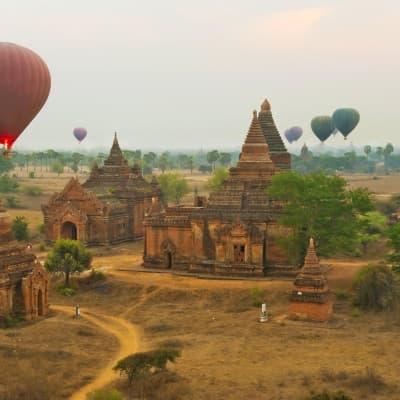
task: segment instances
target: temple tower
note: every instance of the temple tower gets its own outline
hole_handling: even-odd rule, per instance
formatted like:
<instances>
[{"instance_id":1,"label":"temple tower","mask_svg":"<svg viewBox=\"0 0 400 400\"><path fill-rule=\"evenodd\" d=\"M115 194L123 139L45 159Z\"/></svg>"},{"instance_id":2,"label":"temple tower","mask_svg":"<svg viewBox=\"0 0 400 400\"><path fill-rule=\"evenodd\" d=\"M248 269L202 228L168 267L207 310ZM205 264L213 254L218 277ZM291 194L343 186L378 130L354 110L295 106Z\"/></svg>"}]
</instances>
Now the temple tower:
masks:
<instances>
[{"instance_id":1,"label":"temple tower","mask_svg":"<svg viewBox=\"0 0 400 400\"><path fill-rule=\"evenodd\" d=\"M325 321L331 318L333 311L333 303L329 296L329 290L325 276L323 275L319 260L316 252L313 239L311 237L309 244L303 267L297 276L294 283L295 287L290 296L290 316L296 318L300 318L318 321Z\"/></svg>"},{"instance_id":2,"label":"temple tower","mask_svg":"<svg viewBox=\"0 0 400 400\"><path fill-rule=\"evenodd\" d=\"M286 148L283 142L278 130L276 126L272 115L270 103L265 99L261 106L260 112L258 114L258 119L266 141L269 147L269 153L272 160L274 164L278 169L283 170L289 170L291 167L291 157Z\"/></svg>"}]
</instances>

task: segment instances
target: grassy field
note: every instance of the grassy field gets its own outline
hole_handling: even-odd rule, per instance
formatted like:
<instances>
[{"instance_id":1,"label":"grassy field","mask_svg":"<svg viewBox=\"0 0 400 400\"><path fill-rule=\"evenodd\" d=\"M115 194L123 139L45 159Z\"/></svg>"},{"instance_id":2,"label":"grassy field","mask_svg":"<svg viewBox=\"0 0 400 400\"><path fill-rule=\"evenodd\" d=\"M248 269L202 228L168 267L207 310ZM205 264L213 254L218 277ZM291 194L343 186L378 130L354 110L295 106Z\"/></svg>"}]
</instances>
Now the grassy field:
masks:
<instances>
[{"instance_id":1,"label":"grassy field","mask_svg":"<svg viewBox=\"0 0 400 400\"><path fill-rule=\"evenodd\" d=\"M0 365L5 366L0 375L0 399L64 399L95 378L117 353L119 345L116 337L85 318L85 312L118 317L137 326L139 351L166 345L180 346L183 355L170 367L173 375L161 382L153 382L149 398L166 400L179 399L301 399L312 390L343 390L355 399L399 399L400 381L398 377L400 344L398 337L400 318L398 314L363 313L353 307L351 299L352 281L357 269L371 260L372 253L365 259L322 260L329 265L328 280L333 293L343 291L351 297L336 302L334 319L329 323L309 323L287 320L288 294L292 287L292 281L232 281L199 279L167 274L136 272L124 270L140 266L142 256L143 242L124 244L114 248L95 248L93 266L106 272L107 280L88 285L83 282L77 295L71 298L61 296L54 290L51 299L52 304L73 307L80 303L83 318L77 320L54 308L50 316L34 324L27 323L14 328L0 331ZM41 222L40 203L46 201L51 192L61 190L70 177L65 175L57 176L21 180L21 186L34 184L43 188L43 195L33 201L24 201L26 209L8 210L11 215L25 215L33 228ZM400 187L400 174L382 177L352 176L348 183L352 187L366 186L381 197L396 193ZM267 303L271 318L267 324L258 323L260 309L254 305L255 299L251 292L256 288ZM200 186L208 177L203 175L190 177L192 186ZM115 385L129 392L119 380ZM46 255L38 252L40 260Z\"/></svg>"}]
</instances>

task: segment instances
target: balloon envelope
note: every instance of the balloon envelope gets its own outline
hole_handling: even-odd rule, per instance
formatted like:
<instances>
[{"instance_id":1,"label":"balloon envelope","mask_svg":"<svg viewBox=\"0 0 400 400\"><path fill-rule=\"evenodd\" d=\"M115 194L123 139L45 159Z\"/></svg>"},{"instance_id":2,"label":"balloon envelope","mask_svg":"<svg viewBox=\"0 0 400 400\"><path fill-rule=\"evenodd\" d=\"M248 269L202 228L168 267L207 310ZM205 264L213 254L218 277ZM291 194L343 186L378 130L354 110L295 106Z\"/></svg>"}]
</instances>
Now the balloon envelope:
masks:
<instances>
[{"instance_id":1,"label":"balloon envelope","mask_svg":"<svg viewBox=\"0 0 400 400\"><path fill-rule=\"evenodd\" d=\"M332 117L336 127L342 134L346 138L349 133L356 127L360 119L360 115L358 111L354 109L350 108L343 108L335 110Z\"/></svg>"},{"instance_id":2,"label":"balloon envelope","mask_svg":"<svg viewBox=\"0 0 400 400\"><path fill-rule=\"evenodd\" d=\"M331 116L318 116L314 118L313 118L311 122L311 127L315 135L323 142L332 134L335 129L335 124L334 126L333 120Z\"/></svg>"},{"instance_id":3,"label":"balloon envelope","mask_svg":"<svg viewBox=\"0 0 400 400\"><path fill-rule=\"evenodd\" d=\"M47 66L41 58L34 52L26 48L12 43L0 42L0 142L5 146L6 150L10 150L15 141L41 109L47 100L50 91L51 83L51 77Z\"/></svg>"},{"instance_id":4,"label":"balloon envelope","mask_svg":"<svg viewBox=\"0 0 400 400\"><path fill-rule=\"evenodd\" d=\"M289 142L290 143L297 141L302 135L303 131L301 127L295 126L290 128L285 131L285 136Z\"/></svg>"},{"instance_id":5,"label":"balloon envelope","mask_svg":"<svg viewBox=\"0 0 400 400\"><path fill-rule=\"evenodd\" d=\"M85 128L79 127L74 129L73 133L76 139L80 142L85 138L87 134L87 130Z\"/></svg>"}]
</instances>

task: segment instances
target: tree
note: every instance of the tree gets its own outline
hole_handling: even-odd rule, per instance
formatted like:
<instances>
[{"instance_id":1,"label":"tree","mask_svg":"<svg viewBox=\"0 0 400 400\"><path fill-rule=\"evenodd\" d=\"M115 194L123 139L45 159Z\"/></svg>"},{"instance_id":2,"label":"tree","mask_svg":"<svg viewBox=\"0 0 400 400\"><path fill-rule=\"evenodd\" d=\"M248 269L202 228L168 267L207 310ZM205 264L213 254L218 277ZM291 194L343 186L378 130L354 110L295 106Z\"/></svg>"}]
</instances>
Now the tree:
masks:
<instances>
[{"instance_id":1,"label":"tree","mask_svg":"<svg viewBox=\"0 0 400 400\"><path fill-rule=\"evenodd\" d=\"M175 173L165 173L157 177L157 180L163 193L163 197L164 205L168 204L169 201L174 201L178 205L182 197L190 192L190 188L187 182L181 174Z\"/></svg>"},{"instance_id":2,"label":"tree","mask_svg":"<svg viewBox=\"0 0 400 400\"><path fill-rule=\"evenodd\" d=\"M220 156L218 151L217 150L213 150L207 153L207 162L212 166L212 170L215 170L215 164L217 160L218 160Z\"/></svg>"},{"instance_id":3,"label":"tree","mask_svg":"<svg viewBox=\"0 0 400 400\"><path fill-rule=\"evenodd\" d=\"M367 160L369 156L369 155L372 151L372 147L369 145L365 145L364 148L364 153L366 154Z\"/></svg>"},{"instance_id":4,"label":"tree","mask_svg":"<svg viewBox=\"0 0 400 400\"><path fill-rule=\"evenodd\" d=\"M14 168L13 161L9 158L4 157L0 155L0 173L8 172Z\"/></svg>"},{"instance_id":5,"label":"tree","mask_svg":"<svg viewBox=\"0 0 400 400\"><path fill-rule=\"evenodd\" d=\"M400 223L395 223L388 229L387 234L388 240L387 245L392 251L386 256L386 260L392 265L394 272L400 273Z\"/></svg>"},{"instance_id":6,"label":"tree","mask_svg":"<svg viewBox=\"0 0 400 400\"><path fill-rule=\"evenodd\" d=\"M12 232L16 240L21 241L28 240L29 236L28 231L28 222L24 216L16 216L12 222Z\"/></svg>"},{"instance_id":7,"label":"tree","mask_svg":"<svg viewBox=\"0 0 400 400\"><path fill-rule=\"evenodd\" d=\"M70 274L76 272L81 272L91 266L92 256L91 254L80 241L65 239L58 239L46 259L45 264L46 269L52 272L61 272L65 274L65 286L68 287L69 283Z\"/></svg>"},{"instance_id":8,"label":"tree","mask_svg":"<svg viewBox=\"0 0 400 400\"><path fill-rule=\"evenodd\" d=\"M373 207L369 192L364 189L346 190L347 183L343 178L336 176L329 176L322 173L314 173L307 175L300 175L292 171L275 175L268 190L268 194L272 199L282 204L283 212L279 222L289 228L291 233L282 239L282 244L286 249L293 262L300 263L305 255L309 238L314 237L320 256L327 256L342 251L354 251L358 244L357 239L357 234L360 228L356 215L371 211Z\"/></svg>"},{"instance_id":9,"label":"tree","mask_svg":"<svg viewBox=\"0 0 400 400\"><path fill-rule=\"evenodd\" d=\"M382 235L385 231L387 227L387 217L379 212L375 211L371 211L364 214L359 215L358 219L360 224L360 230L358 235L360 243L362 247L363 253L366 254L367 249L368 245L372 243L377 241Z\"/></svg>"},{"instance_id":10,"label":"tree","mask_svg":"<svg viewBox=\"0 0 400 400\"><path fill-rule=\"evenodd\" d=\"M162 172L163 174L167 168L169 164L169 156L167 152L163 152L159 157L158 161L158 165Z\"/></svg>"},{"instance_id":11,"label":"tree","mask_svg":"<svg viewBox=\"0 0 400 400\"><path fill-rule=\"evenodd\" d=\"M231 162L231 158L232 158L230 153L222 152L221 151L219 158L219 162L222 166L226 167L230 166Z\"/></svg>"},{"instance_id":12,"label":"tree","mask_svg":"<svg viewBox=\"0 0 400 400\"><path fill-rule=\"evenodd\" d=\"M220 189L223 182L223 181L227 179L229 175L228 169L221 167L215 169L214 173L208 180L207 185L208 189L212 191L216 191Z\"/></svg>"},{"instance_id":13,"label":"tree","mask_svg":"<svg viewBox=\"0 0 400 400\"><path fill-rule=\"evenodd\" d=\"M378 264L376 265L366 265L360 269L355 279L354 284L356 291L356 299L361 308L369 310L375 310L379 311L383 310L392 309L398 304L400 297L400 290L399 281L388 266L384 264Z\"/></svg>"},{"instance_id":14,"label":"tree","mask_svg":"<svg viewBox=\"0 0 400 400\"><path fill-rule=\"evenodd\" d=\"M388 167L388 162L390 154L394 151L393 145L391 143L387 143L383 151L384 161L385 172L388 173L389 168Z\"/></svg>"},{"instance_id":15,"label":"tree","mask_svg":"<svg viewBox=\"0 0 400 400\"><path fill-rule=\"evenodd\" d=\"M376 154L379 160L381 160L381 159L383 155L383 147L378 146L376 149Z\"/></svg>"},{"instance_id":16,"label":"tree","mask_svg":"<svg viewBox=\"0 0 400 400\"><path fill-rule=\"evenodd\" d=\"M64 172L64 164L59 160L55 160L51 163L50 167L50 171L58 174L59 175Z\"/></svg>"},{"instance_id":17,"label":"tree","mask_svg":"<svg viewBox=\"0 0 400 400\"><path fill-rule=\"evenodd\" d=\"M174 362L176 358L180 356L180 352L176 349L165 348L146 352L139 352L128 356L118 361L118 363L112 369L119 372L122 374L126 375L129 384L132 384L133 380L142 378L154 371L165 370L168 361Z\"/></svg>"},{"instance_id":18,"label":"tree","mask_svg":"<svg viewBox=\"0 0 400 400\"><path fill-rule=\"evenodd\" d=\"M0 178L0 193L8 193L15 192L18 190L19 184L17 180L17 179L9 177L8 175L1 175Z\"/></svg>"}]
</instances>

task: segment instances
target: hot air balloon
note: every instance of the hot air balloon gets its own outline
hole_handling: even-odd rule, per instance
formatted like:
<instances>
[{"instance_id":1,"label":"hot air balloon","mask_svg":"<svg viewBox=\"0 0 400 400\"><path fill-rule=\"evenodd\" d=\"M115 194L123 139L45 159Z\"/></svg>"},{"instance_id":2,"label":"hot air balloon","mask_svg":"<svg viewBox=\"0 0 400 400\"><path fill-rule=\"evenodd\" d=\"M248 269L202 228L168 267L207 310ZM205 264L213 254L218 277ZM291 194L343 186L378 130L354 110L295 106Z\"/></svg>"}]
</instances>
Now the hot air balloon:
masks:
<instances>
[{"instance_id":1,"label":"hot air balloon","mask_svg":"<svg viewBox=\"0 0 400 400\"><path fill-rule=\"evenodd\" d=\"M337 129L341 132L345 139L346 139L348 135L357 125L360 119L360 115L358 111L352 108L340 108L335 111L332 116L335 125Z\"/></svg>"},{"instance_id":2,"label":"hot air balloon","mask_svg":"<svg viewBox=\"0 0 400 400\"><path fill-rule=\"evenodd\" d=\"M290 143L297 141L302 135L303 131L301 127L295 126L290 128L285 131L285 136L289 142Z\"/></svg>"},{"instance_id":3,"label":"hot air balloon","mask_svg":"<svg viewBox=\"0 0 400 400\"><path fill-rule=\"evenodd\" d=\"M87 130L84 128L80 127L73 129L73 134L78 141L81 142L87 135Z\"/></svg>"},{"instance_id":4,"label":"hot air balloon","mask_svg":"<svg viewBox=\"0 0 400 400\"><path fill-rule=\"evenodd\" d=\"M331 135L335 128L333 121L331 116L318 116L314 118L313 118L311 122L311 127L315 135L323 142Z\"/></svg>"},{"instance_id":5,"label":"hot air balloon","mask_svg":"<svg viewBox=\"0 0 400 400\"><path fill-rule=\"evenodd\" d=\"M46 101L50 92L51 80L50 74L47 66L43 60L33 51L21 46L12 43L0 42L0 143L4 145L5 151L4 155L8 155L15 141L42 108Z\"/></svg>"}]
</instances>

